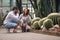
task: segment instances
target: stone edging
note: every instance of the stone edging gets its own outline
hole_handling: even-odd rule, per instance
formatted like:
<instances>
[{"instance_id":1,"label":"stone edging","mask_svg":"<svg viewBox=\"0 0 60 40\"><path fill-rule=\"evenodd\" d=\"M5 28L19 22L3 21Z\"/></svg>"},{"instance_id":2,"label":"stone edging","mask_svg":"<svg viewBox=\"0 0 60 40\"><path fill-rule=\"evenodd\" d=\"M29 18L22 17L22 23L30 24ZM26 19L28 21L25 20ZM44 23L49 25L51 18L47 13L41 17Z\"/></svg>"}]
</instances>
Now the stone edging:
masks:
<instances>
[{"instance_id":1,"label":"stone edging","mask_svg":"<svg viewBox=\"0 0 60 40\"><path fill-rule=\"evenodd\" d=\"M51 32L47 31L35 30L31 30L31 32L35 33L39 33L48 35L59 36L60 36L60 32Z\"/></svg>"}]
</instances>

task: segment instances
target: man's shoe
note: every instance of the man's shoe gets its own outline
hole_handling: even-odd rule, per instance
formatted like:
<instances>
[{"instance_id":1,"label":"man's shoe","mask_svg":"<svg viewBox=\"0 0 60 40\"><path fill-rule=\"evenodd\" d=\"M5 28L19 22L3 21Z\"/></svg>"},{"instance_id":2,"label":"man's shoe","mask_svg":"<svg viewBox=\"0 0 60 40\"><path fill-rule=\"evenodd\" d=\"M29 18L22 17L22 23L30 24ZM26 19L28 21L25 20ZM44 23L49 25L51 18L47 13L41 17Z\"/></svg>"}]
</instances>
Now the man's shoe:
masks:
<instances>
[{"instance_id":1,"label":"man's shoe","mask_svg":"<svg viewBox=\"0 0 60 40\"><path fill-rule=\"evenodd\" d=\"M13 30L13 33L17 33L17 31L15 30Z\"/></svg>"}]
</instances>

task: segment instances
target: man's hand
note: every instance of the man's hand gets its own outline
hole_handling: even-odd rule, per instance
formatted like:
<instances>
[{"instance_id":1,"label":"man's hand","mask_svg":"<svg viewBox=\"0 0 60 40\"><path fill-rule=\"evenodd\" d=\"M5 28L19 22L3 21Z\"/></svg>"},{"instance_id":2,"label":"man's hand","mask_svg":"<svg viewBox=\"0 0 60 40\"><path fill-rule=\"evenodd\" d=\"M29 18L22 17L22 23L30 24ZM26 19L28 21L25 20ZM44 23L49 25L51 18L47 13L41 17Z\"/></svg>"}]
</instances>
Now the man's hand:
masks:
<instances>
[{"instance_id":1,"label":"man's hand","mask_svg":"<svg viewBox=\"0 0 60 40\"><path fill-rule=\"evenodd\" d=\"M17 22L18 26L20 23L20 18Z\"/></svg>"}]
</instances>

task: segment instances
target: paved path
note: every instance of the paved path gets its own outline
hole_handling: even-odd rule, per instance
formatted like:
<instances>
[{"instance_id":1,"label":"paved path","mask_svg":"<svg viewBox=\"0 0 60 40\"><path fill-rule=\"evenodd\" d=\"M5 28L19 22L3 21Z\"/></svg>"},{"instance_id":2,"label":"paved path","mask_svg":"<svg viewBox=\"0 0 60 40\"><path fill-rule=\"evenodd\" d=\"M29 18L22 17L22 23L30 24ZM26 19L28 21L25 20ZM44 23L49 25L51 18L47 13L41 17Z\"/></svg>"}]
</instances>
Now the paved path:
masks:
<instances>
[{"instance_id":1,"label":"paved path","mask_svg":"<svg viewBox=\"0 0 60 40\"><path fill-rule=\"evenodd\" d=\"M60 40L60 37L47 35L41 34L33 33L27 32L29 33L25 32L27 33L18 32L20 33L6 33L6 30L2 31L1 29L0 32L0 40Z\"/></svg>"}]
</instances>

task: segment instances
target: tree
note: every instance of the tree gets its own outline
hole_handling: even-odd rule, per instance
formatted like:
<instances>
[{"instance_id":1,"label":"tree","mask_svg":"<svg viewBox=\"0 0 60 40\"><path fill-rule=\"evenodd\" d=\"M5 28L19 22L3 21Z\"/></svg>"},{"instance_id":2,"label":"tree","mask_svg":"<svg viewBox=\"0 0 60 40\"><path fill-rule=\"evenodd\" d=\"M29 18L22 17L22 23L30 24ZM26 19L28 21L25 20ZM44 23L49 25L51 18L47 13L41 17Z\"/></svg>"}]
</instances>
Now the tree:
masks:
<instances>
[{"instance_id":1,"label":"tree","mask_svg":"<svg viewBox=\"0 0 60 40\"><path fill-rule=\"evenodd\" d=\"M16 0L16 4L20 11L20 15L22 12L22 0Z\"/></svg>"},{"instance_id":2,"label":"tree","mask_svg":"<svg viewBox=\"0 0 60 40\"><path fill-rule=\"evenodd\" d=\"M29 0L31 3L34 9L36 16L38 16L37 13L38 11L37 0Z\"/></svg>"},{"instance_id":3,"label":"tree","mask_svg":"<svg viewBox=\"0 0 60 40\"><path fill-rule=\"evenodd\" d=\"M31 3L34 9L36 16L37 17L41 17L41 18L45 17L52 12L55 12L55 6L54 2L56 1L53 0L29 0ZM38 1L38 3L36 2ZM53 5L52 6L52 4L53 4Z\"/></svg>"}]
</instances>

